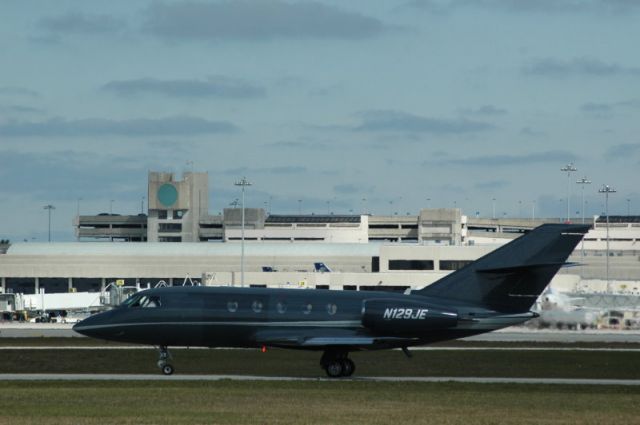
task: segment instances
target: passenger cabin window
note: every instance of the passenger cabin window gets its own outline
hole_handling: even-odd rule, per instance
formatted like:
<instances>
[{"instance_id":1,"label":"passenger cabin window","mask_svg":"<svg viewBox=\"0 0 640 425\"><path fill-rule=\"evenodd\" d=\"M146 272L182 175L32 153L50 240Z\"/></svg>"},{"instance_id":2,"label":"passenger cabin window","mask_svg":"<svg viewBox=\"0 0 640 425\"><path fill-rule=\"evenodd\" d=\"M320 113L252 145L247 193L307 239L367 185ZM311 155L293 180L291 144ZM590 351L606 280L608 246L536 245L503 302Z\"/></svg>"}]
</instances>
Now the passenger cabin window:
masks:
<instances>
[{"instance_id":1,"label":"passenger cabin window","mask_svg":"<svg viewBox=\"0 0 640 425\"><path fill-rule=\"evenodd\" d=\"M276 305L277 312L281 314L285 313L287 309L287 307L285 303L283 302L278 302Z\"/></svg>"},{"instance_id":2,"label":"passenger cabin window","mask_svg":"<svg viewBox=\"0 0 640 425\"><path fill-rule=\"evenodd\" d=\"M252 310L256 313L260 313L263 309L263 304L261 301L257 301L257 300L252 303Z\"/></svg>"}]
</instances>

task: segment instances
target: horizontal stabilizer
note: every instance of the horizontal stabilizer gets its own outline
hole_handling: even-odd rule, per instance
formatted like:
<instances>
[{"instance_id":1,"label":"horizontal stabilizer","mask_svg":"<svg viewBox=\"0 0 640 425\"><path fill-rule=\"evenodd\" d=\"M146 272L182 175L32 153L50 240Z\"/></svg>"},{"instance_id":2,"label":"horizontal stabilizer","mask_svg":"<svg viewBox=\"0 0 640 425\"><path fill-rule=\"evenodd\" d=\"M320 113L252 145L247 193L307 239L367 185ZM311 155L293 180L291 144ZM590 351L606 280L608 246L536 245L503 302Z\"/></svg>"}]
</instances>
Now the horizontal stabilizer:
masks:
<instances>
[{"instance_id":1,"label":"horizontal stabilizer","mask_svg":"<svg viewBox=\"0 0 640 425\"><path fill-rule=\"evenodd\" d=\"M558 268L562 267L571 266L576 263L559 262L557 263L551 263L531 264L512 266L501 267L486 269L479 269L475 272L482 273L493 273L497 274L506 273L516 273L528 270L551 267Z\"/></svg>"}]
</instances>

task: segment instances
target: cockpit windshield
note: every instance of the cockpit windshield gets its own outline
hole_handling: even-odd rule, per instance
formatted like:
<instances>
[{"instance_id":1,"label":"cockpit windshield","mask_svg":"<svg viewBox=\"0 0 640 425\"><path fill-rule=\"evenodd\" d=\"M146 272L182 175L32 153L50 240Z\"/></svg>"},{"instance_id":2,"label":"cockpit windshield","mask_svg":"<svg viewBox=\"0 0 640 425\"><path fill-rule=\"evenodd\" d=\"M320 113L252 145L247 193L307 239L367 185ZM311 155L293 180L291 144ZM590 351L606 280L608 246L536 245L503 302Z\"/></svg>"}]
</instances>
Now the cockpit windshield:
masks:
<instances>
[{"instance_id":1,"label":"cockpit windshield","mask_svg":"<svg viewBox=\"0 0 640 425\"><path fill-rule=\"evenodd\" d=\"M161 301L159 296L153 295L133 295L133 296L124 301L120 306L127 308L156 308L161 306Z\"/></svg>"}]
</instances>

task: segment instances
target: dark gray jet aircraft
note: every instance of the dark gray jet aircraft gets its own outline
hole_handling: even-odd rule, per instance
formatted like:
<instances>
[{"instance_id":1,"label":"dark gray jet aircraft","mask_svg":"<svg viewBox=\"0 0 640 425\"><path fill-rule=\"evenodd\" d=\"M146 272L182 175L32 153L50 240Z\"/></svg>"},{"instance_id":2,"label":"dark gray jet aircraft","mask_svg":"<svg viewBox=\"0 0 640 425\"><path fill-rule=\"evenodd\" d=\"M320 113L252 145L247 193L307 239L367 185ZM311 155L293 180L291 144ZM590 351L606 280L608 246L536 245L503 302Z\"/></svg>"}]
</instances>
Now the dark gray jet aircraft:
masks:
<instances>
[{"instance_id":1,"label":"dark gray jet aircraft","mask_svg":"<svg viewBox=\"0 0 640 425\"><path fill-rule=\"evenodd\" d=\"M174 372L167 346L232 347L274 347L322 351L321 365L329 377L351 376L356 367L348 355L351 351L400 348L409 356L408 347L471 336L522 323L536 316L531 307L590 227L586 225L544 224L457 271L424 288L407 294L369 291L342 291L220 287L168 287L145 290L134 295L112 310L89 317L74 326L75 331L94 338L159 346L160 355L158 366L168 376Z\"/></svg>"}]
</instances>

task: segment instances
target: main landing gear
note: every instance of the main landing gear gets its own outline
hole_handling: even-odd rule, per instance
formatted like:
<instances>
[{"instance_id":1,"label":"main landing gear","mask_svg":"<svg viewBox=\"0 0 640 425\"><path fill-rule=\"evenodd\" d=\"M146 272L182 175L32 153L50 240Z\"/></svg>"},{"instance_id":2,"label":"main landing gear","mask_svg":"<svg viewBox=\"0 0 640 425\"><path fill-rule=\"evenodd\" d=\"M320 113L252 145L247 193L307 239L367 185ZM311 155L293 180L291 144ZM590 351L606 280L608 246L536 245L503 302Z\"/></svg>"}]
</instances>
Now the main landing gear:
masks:
<instances>
[{"instance_id":1,"label":"main landing gear","mask_svg":"<svg viewBox=\"0 0 640 425\"><path fill-rule=\"evenodd\" d=\"M164 375L170 375L174 373L174 368L168 361L172 359L172 358L166 346L159 346L159 359L157 365L160 369Z\"/></svg>"},{"instance_id":2,"label":"main landing gear","mask_svg":"<svg viewBox=\"0 0 640 425\"><path fill-rule=\"evenodd\" d=\"M329 377L334 378L351 376L355 371L355 364L352 360L348 358L348 352L342 351L326 350L320 360L321 366L325 371Z\"/></svg>"}]
</instances>

